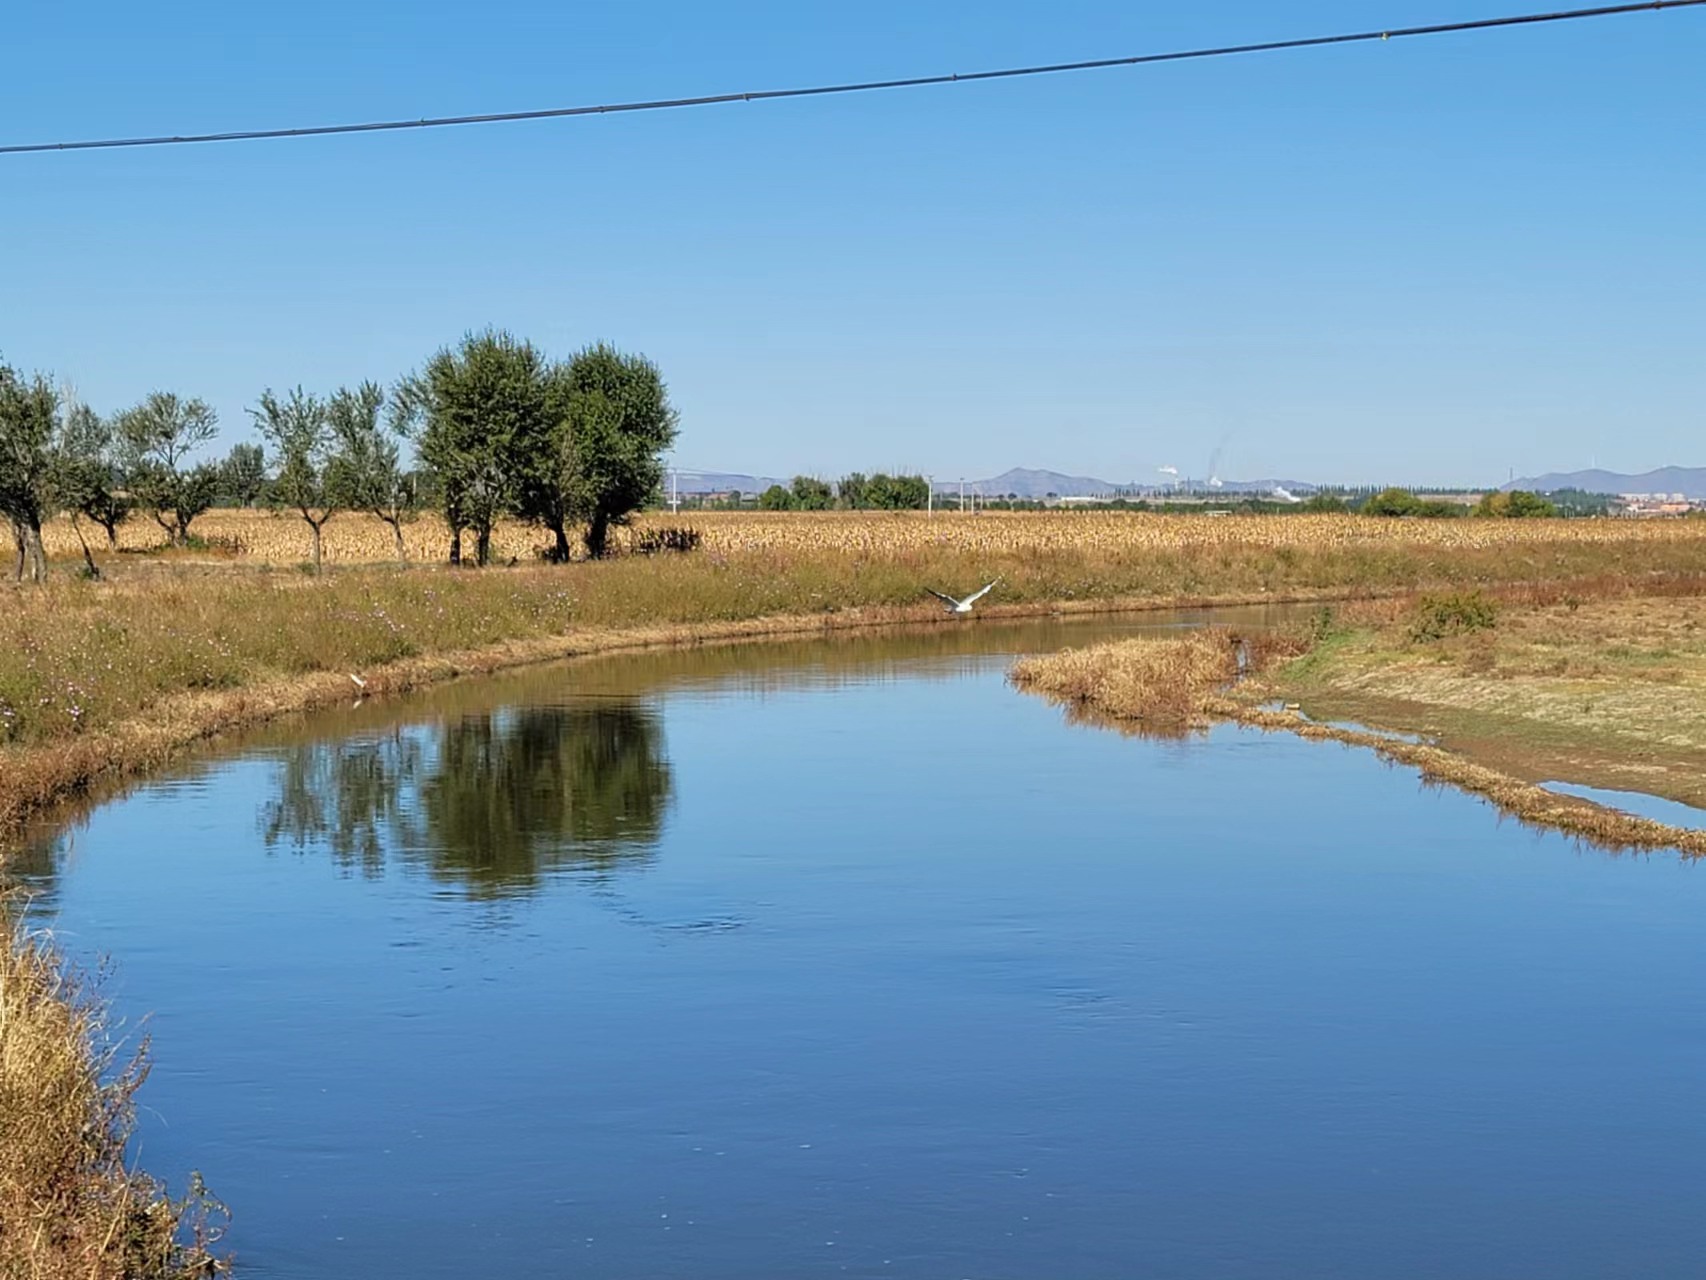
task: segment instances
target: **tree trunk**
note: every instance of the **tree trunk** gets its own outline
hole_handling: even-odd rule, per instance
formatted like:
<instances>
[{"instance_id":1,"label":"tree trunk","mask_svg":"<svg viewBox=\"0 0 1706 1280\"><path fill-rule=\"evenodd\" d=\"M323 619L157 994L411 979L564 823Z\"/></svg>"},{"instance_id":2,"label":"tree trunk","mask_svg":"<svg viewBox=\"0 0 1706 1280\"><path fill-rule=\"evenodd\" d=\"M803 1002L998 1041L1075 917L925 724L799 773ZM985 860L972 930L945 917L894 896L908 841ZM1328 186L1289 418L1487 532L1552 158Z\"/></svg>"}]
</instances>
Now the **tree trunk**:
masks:
<instances>
[{"instance_id":1,"label":"tree trunk","mask_svg":"<svg viewBox=\"0 0 1706 1280\"><path fill-rule=\"evenodd\" d=\"M550 530L554 534L555 542L550 558L553 563L567 563L571 557L570 546L564 522L560 520L550 526Z\"/></svg>"},{"instance_id":2,"label":"tree trunk","mask_svg":"<svg viewBox=\"0 0 1706 1280\"><path fill-rule=\"evenodd\" d=\"M70 522L79 540L89 578L93 580L100 580L102 575L94 559L90 548L82 533L76 511L71 511L70 516Z\"/></svg>"},{"instance_id":3,"label":"tree trunk","mask_svg":"<svg viewBox=\"0 0 1706 1280\"><path fill-rule=\"evenodd\" d=\"M45 582L47 575L47 568L45 554L39 522L32 521L24 526L24 539L31 580L35 582Z\"/></svg>"},{"instance_id":4,"label":"tree trunk","mask_svg":"<svg viewBox=\"0 0 1706 1280\"><path fill-rule=\"evenodd\" d=\"M451 530L451 536L449 552L449 563L453 566L460 566L462 562L462 528L453 526Z\"/></svg>"},{"instance_id":5,"label":"tree trunk","mask_svg":"<svg viewBox=\"0 0 1706 1280\"><path fill-rule=\"evenodd\" d=\"M382 516L392 529L397 560L401 563L406 563L408 558L404 539L401 529L401 518L395 515L390 516Z\"/></svg>"},{"instance_id":6,"label":"tree trunk","mask_svg":"<svg viewBox=\"0 0 1706 1280\"><path fill-rule=\"evenodd\" d=\"M491 544L491 524L483 523L477 528L476 549L476 562L478 566L483 567L489 565Z\"/></svg>"},{"instance_id":7,"label":"tree trunk","mask_svg":"<svg viewBox=\"0 0 1706 1280\"><path fill-rule=\"evenodd\" d=\"M603 509L596 509L585 535L585 543L589 557L596 559L603 558L606 553L610 523L608 515Z\"/></svg>"},{"instance_id":8,"label":"tree trunk","mask_svg":"<svg viewBox=\"0 0 1706 1280\"><path fill-rule=\"evenodd\" d=\"M21 582L24 570L26 558L26 541L22 524L13 517L10 524L15 544L14 580Z\"/></svg>"},{"instance_id":9,"label":"tree trunk","mask_svg":"<svg viewBox=\"0 0 1706 1280\"><path fill-rule=\"evenodd\" d=\"M320 572L322 561L322 522L318 523L310 519L308 521L311 531L311 561L315 574Z\"/></svg>"}]
</instances>

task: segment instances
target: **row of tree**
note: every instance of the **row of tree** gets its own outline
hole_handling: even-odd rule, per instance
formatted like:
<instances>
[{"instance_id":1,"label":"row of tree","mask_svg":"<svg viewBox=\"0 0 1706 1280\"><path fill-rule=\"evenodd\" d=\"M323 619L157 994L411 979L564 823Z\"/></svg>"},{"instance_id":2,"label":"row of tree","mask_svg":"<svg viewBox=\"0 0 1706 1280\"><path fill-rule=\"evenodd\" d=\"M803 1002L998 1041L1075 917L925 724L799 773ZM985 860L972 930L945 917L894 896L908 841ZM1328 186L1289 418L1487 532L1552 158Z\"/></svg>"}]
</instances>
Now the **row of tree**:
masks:
<instances>
[{"instance_id":1,"label":"row of tree","mask_svg":"<svg viewBox=\"0 0 1706 1280\"><path fill-rule=\"evenodd\" d=\"M759 507L765 510L797 510L814 511L838 509L867 510L921 510L928 505L930 484L922 475L891 475L879 472L871 475L853 473L833 483L813 477L795 476L789 486L773 485L759 495Z\"/></svg>"},{"instance_id":2,"label":"row of tree","mask_svg":"<svg viewBox=\"0 0 1706 1280\"><path fill-rule=\"evenodd\" d=\"M1557 506L1539 494L1521 490L1495 491L1483 495L1474 507L1442 500L1422 498L1412 491L1398 488L1388 488L1368 498L1353 509L1369 515L1390 517L1449 518L1467 515L1482 518L1550 518L1560 515Z\"/></svg>"},{"instance_id":3,"label":"row of tree","mask_svg":"<svg viewBox=\"0 0 1706 1280\"><path fill-rule=\"evenodd\" d=\"M296 512L308 526L311 560L322 561L322 528L339 512L370 512L391 527L398 557L404 558L403 525L428 507L438 510L450 532L450 561L463 562L465 535L473 540L472 559L488 563L494 525L507 516L531 521L551 534L550 559L570 559L572 530L593 558L606 554L611 532L662 488L662 455L676 439L677 418L658 368L644 357L597 344L559 362L505 332L487 330L440 351L389 391L370 381L321 396L298 388L281 394L267 389L250 412L265 445L239 444L221 464L193 459L217 435L216 413L203 401L157 391L132 408L104 418L59 390L49 378L0 365L0 512L10 523L17 550L16 575L39 579L47 573L41 528L58 513L69 515L91 573L98 572L81 522L100 527L115 547L118 527L138 509L151 515L175 546L189 542L192 522L222 497L245 506L261 501ZM412 441L419 466L406 467L402 445Z\"/></svg>"}]
</instances>

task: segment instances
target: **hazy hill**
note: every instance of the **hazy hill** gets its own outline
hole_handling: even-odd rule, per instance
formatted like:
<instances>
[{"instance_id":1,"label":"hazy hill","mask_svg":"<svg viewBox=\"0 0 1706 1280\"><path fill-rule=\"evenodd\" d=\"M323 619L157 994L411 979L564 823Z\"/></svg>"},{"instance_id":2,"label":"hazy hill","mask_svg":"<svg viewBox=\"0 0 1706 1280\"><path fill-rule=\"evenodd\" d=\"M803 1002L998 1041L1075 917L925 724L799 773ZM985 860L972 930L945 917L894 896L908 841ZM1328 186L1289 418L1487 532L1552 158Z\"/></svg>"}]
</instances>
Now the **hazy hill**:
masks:
<instances>
[{"instance_id":1,"label":"hazy hill","mask_svg":"<svg viewBox=\"0 0 1706 1280\"><path fill-rule=\"evenodd\" d=\"M978 493L990 497L1014 494L1023 499L1041 499L1051 494L1058 496L1094 496L1112 493L1122 486L1092 477L1074 476L1047 470L1013 468L995 477L966 481L968 492L975 487ZM937 492L953 496L959 492L959 482L938 479L936 483Z\"/></svg>"},{"instance_id":2,"label":"hazy hill","mask_svg":"<svg viewBox=\"0 0 1706 1280\"><path fill-rule=\"evenodd\" d=\"M1568 488L1593 493L1680 493L1692 499L1706 499L1706 468L1669 466L1640 474L1632 475L1594 469L1521 478L1500 487L1540 492L1548 492Z\"/></svg>"},{"instance_id":3,"label":"hazy hill","mask_svg":"<svg viewBox=\"0 0 1706 1280\"><path fill-rule=\"evenodd\" d=\"M699 472L692 473L682 472L678 478L678 491L683 494L723 493L735 490L748 495L761 493L773 485L780 484L786 487L791 482L774 478L737 473ZM670 477L666 474L664 485L665 497L670 493Z\"/></svg>"},{"instance_id":4,"label":"hazy hill","mask_svg":"<svg viewBox=\"0 0 1706 1280\"><path fill-rule=\"evenodd\" d=\"M1039 500L1048 497L1110 497L1122 491L1130 492L1139 486L1134 482L1119 483L1098 478L1040 469L1014 468L993 477L965 480L967 491L991 498L1014 494L1022 499ZM700 494L736 491L750 495L758 494L776 483L788 488L789 479L737 473L706 472L680 473L679 493ZM1311 483L1291 480L1254 480L1250 481L1226 481L1219 489L1224 494L1266 494L1281 486L1295 495L1309 495L1317 487ZM959 479L935 479L935 492L947 501L956 498L960 491ZM669 481L666 475L665 494L669 493ZM1156 489L1154 483L1145 483L1145 488ZM1200 488L1200 481L1195 481L1192 488Z\"/></svg>"}]
</instances>

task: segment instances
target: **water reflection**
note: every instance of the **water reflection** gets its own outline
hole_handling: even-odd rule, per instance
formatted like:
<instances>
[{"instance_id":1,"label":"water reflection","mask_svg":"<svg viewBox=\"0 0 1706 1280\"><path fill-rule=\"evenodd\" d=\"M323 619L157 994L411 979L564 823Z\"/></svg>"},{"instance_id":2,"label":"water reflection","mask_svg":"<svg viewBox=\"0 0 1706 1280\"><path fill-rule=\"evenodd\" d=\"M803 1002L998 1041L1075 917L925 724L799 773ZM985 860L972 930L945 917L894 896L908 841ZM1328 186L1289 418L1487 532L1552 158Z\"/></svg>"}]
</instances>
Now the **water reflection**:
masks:
<instances>
[{"instance_id":1,"label":"water reflection","mask_svg":"<svg viewBox=\"0 0 1706 1280\"><path fill-rule=\"evenodd\" d=\"M322 849L344 868L375 877L395 862L418 868L478 899L514 896L535 891L544 875L566 868L607 868L648 858L661 835L673 788L657 715L639 703L613 700L566 706L537 706L471 714L386 735L298 745L285 751L275 795L262 807L261 826L268 848Z\"/></svg>"}]
</instances>

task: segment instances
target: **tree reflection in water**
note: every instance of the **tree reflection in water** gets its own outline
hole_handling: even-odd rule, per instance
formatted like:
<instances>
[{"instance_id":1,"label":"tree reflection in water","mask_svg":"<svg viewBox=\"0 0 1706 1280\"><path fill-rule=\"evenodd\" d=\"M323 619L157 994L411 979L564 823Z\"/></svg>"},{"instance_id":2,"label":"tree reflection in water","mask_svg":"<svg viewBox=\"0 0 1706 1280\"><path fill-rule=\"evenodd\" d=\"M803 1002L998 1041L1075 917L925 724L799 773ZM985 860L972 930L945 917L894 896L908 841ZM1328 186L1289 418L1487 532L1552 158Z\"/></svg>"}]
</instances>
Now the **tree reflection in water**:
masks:
<instances>
[{"instance_id":1,"label":"tree reflection in water","mask_svg":"<svg viewBox=\"0 0 1706 1280\"><path fill-rule=\"evenodd\" d=\"M564 868L608 868L648 857L660 836L673 787L656 715L637 703L613 701L566 707L533 707L465 716L433 727L398 731L388 736L303 745L286 753L276 794L262 810L262 828L268 847L324 848L341 865L369 876L397 863L422 867L434 878L457 886L474 898L496 898L530 893L547 873Z\"/></svg>"}]
</instances>

